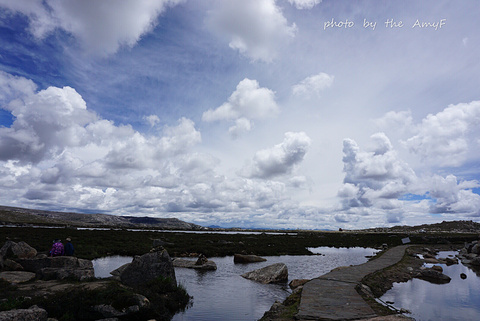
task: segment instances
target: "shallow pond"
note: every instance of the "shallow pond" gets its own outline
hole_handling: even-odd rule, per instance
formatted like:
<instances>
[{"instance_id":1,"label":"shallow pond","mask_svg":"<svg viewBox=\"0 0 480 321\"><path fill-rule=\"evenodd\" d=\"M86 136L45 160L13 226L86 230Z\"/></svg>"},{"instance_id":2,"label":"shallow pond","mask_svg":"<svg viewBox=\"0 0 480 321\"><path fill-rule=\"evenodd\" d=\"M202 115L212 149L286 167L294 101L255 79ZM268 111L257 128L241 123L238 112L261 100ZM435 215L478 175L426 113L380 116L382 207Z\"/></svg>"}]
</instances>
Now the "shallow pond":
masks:
<instances>
[{"instance_id":1,"label":"shallow pond","mask_svg":"<svg viewBox=\"0 0 480 321\"><path fill-rule=\"evenodd\" d=\"M306 256L266 256L267 261L247 264L234 264L233 256L209 258L217 264L217 271L200 271L183 268L175 268L177 282L185 287L189 295L193 296L192 305L185 311L174 316L173 321L186 320L259 320L276 300L282 301L292 292L287 284L262 284L242 278L241 274L272 264L281 262L287 265L289 272L289 280L306 278L311 279L324 274L336 267L361 264L369 260L365 257L374 255L378 250L361 248L337 248L322 247L308 249L318 255ZM103 278L112 276L108 273L124 264L132 261L132 257L112 256L99 259L93 261L96 277Z\"/></svg>"},{"instance_id":2,"label":"shallow pond","mask_svg":"<svg viewBox=\"0 0 480 321\"><path fill-rule=\"evenodd\" d=\"M448 266L444 264L434 264L442 266L444 274L448 275L451 279L450 283L441 285L434 284L416 278L404 283L395 283L392 289L380 298L383 301L395 302L391 305L398 309L403 308L413 312L409 315L418 321L441 320L480 320L480 278L477 274L467 267L460 263L455 265ZM445 257L449 255L455 255L457 252L440 252L438 257ZM462 272L468 277L464 280L460 276ZM430 268L433 264L426 264Z\"/></svg>"},{"instance_id":3,"label":"shallow pond","mask_svg":"<svg viewBox=\"0 0 480 321\"><path fill-rule=\"evenodd\" d=\"M306 278L310 279L325 274L335 267L360 264L367 261L366 257L374 254L377 250L360 248L334 248L323 247L309 250L313 252L322 254L310 256L266 256L267 261L247 264L234 264L232 256L225 257L211 258L217 265L217 271L200 271L182 268L175 268L177 281L185 287L190 295L194 297L192 306L185 311L174 316L173 321L194 320L259 320L276 300L282 301L292 292L287 284L262 284L242 278L241 274L272 264L281 262L287 264L289 275L289 280Z\"/></svg>"}]
</instances>

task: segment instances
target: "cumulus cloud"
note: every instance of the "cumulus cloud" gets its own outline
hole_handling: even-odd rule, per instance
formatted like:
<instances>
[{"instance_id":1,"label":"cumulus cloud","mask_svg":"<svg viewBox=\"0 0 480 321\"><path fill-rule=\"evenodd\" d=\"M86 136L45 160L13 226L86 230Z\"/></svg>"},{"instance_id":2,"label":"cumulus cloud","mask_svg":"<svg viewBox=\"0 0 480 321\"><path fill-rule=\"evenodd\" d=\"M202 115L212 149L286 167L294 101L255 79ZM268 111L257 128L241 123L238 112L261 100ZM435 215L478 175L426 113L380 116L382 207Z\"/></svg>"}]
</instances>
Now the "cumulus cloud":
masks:
<instances>
[{"instance_id":1,"label":"cumulus cloud","mask_svg":"<svg viewBox=\"0 0 480 321\"><path fill-rule=\"evenodd\" d=\"M260 87L258 81L245 78L244 80L240 81L235 90L225 103L214 110L210 109L203 114L202 119L205 121L230 120L237 119L241 117L256 119L270 117L278 113L279 108L275 101L275 93L271 90L264 87Z\"/></svg>"},{"instance_id":2,"label":"cumulus cloud","mask_svg":"<svg viewBox=\"0 0 480 321\"><path fill-rule=\"evenodd\" d=\"M301 96L307 95L308 96L312 94L318 94L325 89L331 86L335 76L331 76L325 73L319 73L319 74L307 77L298 84L294 85L292 89L294 95Z\"/></svg>"},{"instance_id":3,"label":"cumulus cloud","mask_svg":"<svg viewBox=\"0 0 480 321\"><path fill-rule=\"evenodd\" d=\"M73 89L69 87L60 88L50 87L36 94L26 97L22 100L17 99L8 104L5 108L11 112L15 119L11 127L7 128L0 128L0 160L14 159L23 161L38 162L48 154L52 156L58 155L68 146L74 147L86 144L87 133L84 126L98 119L96 115L86 109L86 105L81 96Z\"/></svg>"},{"instance_id":4,"label":"cumulus cloud","mask_svg":"<svg viewBox=\"0 0 480 321\"><path fill-rule=\"evenodd\" d=\"M449 106L442 111L436 114L430 114L422 120L422 123L417 126L415 135L404 141L405 146L413 153L420 156L423 160L438 166L461 166L468 159L472 157L470 151L474 148L479 148L479 143L477 139L478 133L478 125L480 122L480 101L474 101L472 102Z\"/></svg>"},{"instance_id":5,"label":"cumulus cloud","mask_svg":"<svg viewBox=\"0 0 480 321\"><path fill-rule=\"evenodd\" d=\"M35 92L37 88L36 84L32 81L18 76L14 76L10 74L0 71L0 108L8 109L7 104L11 101L15 99L21 99L27 96L31 95Z\"/></svg>"},{"instance_id":6,"label":"cumulus cloud","mask_svg":"<svg viewBox=\"0 0 480 321\"><path fill-rule=\"evenodd\" d=\"M343 187L338 191L338 195L342 200L342 204L344 209L360 207L372 207L380 200L397 199L408 191L410 185L416 181L416 176L413 170L404 162L398 159L397 154L393 148L387 136L383 133L377 133L371 137L372 141L372 146L371 151L361 151L356 142L351 139L345 139L343 148L344 156L343 158L345 175Z\"/></svg>"},{"instance_id":7,"label":"cumulus cloud","mask_svg":"<svg viewBox=\"0 0 480 321\"><path fill-rule=\"evenodd\" d=\"M445 177L435 174L418 177L408 164L400 159L387 136L383 132L371 136L371 146L369 150L362 151L353 139L344 139L344 170L345 174L344 183L337 194L341 201L341 207L337 222L353 222L360 216L365 215L377 217L387 223L398 223L405 219L405 212L412 212L441 214L456 214L465 217L475 217L480 215L480 196L471 190L480 186L477 181L458 181L456 176L450 174ZM405 195L416 195L415 200L411 200Z\"/></svg>"},{"instance_id":8,"label":"cumulus cloud","mask_svg":"<svg viewBox=\"0 0 480 321\"><path fill-rule=\"evenodd\" d=\"M251 130L252 126L251 122L249 119L245 118L241 117L243 118L239 118L235 121L235 125L230 127L229 130L229 134L230 134L232 138L236 138L242 134Z\"/></svg>"},{"instance_id":9,"label":"cumulus cloud","mask_svg":"<svg viewBox=\"0 0 480 321\"><path fill-rule=\"evenodd\" d=\"M230 134L235 137L242 133L250 130L252 126L250 119L261 119L274 116L279 113L279 108L275 100L275 93L271 90L264 87L260 87L258 81L245 78L237 85L236 89L224 104L215 109L210 109L203 113L202 120L207 122L227 120L228 121L235 120L235 125L229 128Z\"/></svg>"},{"instance_id":10,"label":"cumulus cloud","mask_svg":"<svg viewBox=\"0 0 480 321\"><path fill-rule=\"evenodd\" d=\"M70 0L49 0L45 1L35 0L26 2L19 1L1 0L0 5L11 11L20 13L28 17L30 24L29 30L37 39L42 39L52 32L57 28L61 29L73 35L87 52L92 52L98 54L111 54L116 52L121 46L132 47L138 42L143 35L149 32L155 27L158 16L164 12L167 7L176 5L183 0L107 0L103 1L87 0L80 1Z\"/></svg>"},{"instance_id":11,"label":"cumulus cloud","mask_svg":"<svg viewBox=\"0 0 480 321\"><path fill-rule=\"evenodd\" d=\"M405 136L403 135L410 135L413 133L414 127L411 111L402 111L398 112L394 111L389 111L382 117L374 120L374 123L383 131L387 131L392 134L394 134L400 138Z\"/></svg>"},{"instance_id":12,"label":"cumulus cloud","mask_svg":"<svg viewBox=\"0 0 480 321\"><path fill-rule=\"evenodd\" d=\"M438 175L435 175L427 180L427 187L429 191L429 196L435 200L430 207L430 211L433 213L462 213L471 216L480 216L480 195L473 193L471 189L480 187L480 184L476 181L464 181L458 182L456 177L453 175L448 175L444 178Z\"/></svg>"},{"instance_id":13,"label":"cumulus cloud","mask_svg":"<svg viewBox=\"0 0 480 321\"><path fill-rule=\"evenodd\" d=\"M316 5L322 2L322 0L288 0L290 4L295 5L296 8L299 9L311 9Z\"/></svg>"},{"instance_id":14,"label":"cumulus cloud","mask_svg":"<svg viewBox=\"0 0 480 321\"><path fill-rule=\"evenodd\" d=\"M144 120L152 127L153 127L160 122L160 118L156 115L151 115L144 117Z\"/></svg>"},{"instance_id":15,"label":"cumulus cloud","mask_svg":"<svg viewBox=\"0 0 480 321\"><path fill-rule=\"evenodd\" d=\"M304 133L287 133L283 142L270 149L256 153L253 177L225 176L217 172L219 160L208 154L196 152L195 147L201 143L201 135L192 120L183 117L175 124L165 127L155 135L142 134L129 125L116 125L112 121L103 119L87 108L87 104L76 90L70 87L58 88L53 86L35 93L33 82L6 74L1 74L3 97L19 96L3 105L15 117L11 127L0 127L0 194L6 205L65 210L93 210L125 215L173 216L189 221L215 223L221 214L226 224L248 224L241 218L254 212L259 217L248 219L256 224L261 224L263 215L270 213L272 219L288 213L299 213L298 204L289 198L286 190L304 186L306 179L300 175L284 182L262 179L290 173L302 160L311 141ZM291 216L280 220L290 226L299 226ZM147 121L157 122L157 117L145 117ZM242 118L238 118L237 126L248 126L242 124ZM27 84L23 91L19 84Z\"/></svg>"},{"instance_id":16,"label":"cumulus cloud","mask_svg":"<svg viewBox=\"0 0 480 321\"><path fill-rule=\"evenodd\" d=\"M311 144L311 139L303 132L293 133L295 132L287 132L283 142L271 148L258 151L253 158L253 164L243 170L244 175L249 177L266 179L291 173L294 167L300 163L301 163Z\"/></svg>"},{"instance_id":17,"label":"cumulus cloud","mask_svg":"<svg viewBox=\"0 0 480 321\"><path fill-rule=\"evenodd\" d=\"M229 46L233 49L237 50L254 61L261 60L259 61L271 62L276 56L278 50L287 42L295 36L296 28L295 24L289 25L287 20L283 15L282 10L276 5L275 0L247 0L243 1L229 0L221 0L216 2L215 9L210 12L210 23L215 30L229 37L230 41Z\"/></svg>"}]
</instances>

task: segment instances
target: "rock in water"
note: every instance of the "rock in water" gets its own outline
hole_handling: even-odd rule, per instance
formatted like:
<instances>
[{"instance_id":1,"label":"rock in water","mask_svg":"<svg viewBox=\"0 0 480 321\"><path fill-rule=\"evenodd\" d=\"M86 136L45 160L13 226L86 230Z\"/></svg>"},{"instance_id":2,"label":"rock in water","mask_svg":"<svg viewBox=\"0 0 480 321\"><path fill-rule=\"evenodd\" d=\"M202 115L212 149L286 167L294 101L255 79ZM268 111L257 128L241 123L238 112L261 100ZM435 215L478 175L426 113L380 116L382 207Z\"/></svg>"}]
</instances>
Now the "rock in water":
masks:
<instances>
[{"instance_id":1,"label":"rock in water","mask_svg":"<svg viewBox=\"0 0 480 321\"><path fill-rule=\"evenodd\" d=\"M216 270L217 268L216 263L210 260L203 261L203 263L201 264L196 264L200 261L195 261L197 262L185 259L177 258L173 260L173 266L175 267L188 268L200 270Z\"/></svg>"},{"instance_id":2,"label":"rock in water","mask_svg":"<svg viewBox=\"0 0 480 321\"><path fill-rule=\"evenodd\" d=\"M267 261L266 259L255 255L248 255L238 254L234 254L234 263L247 263L260 262Z\"/></svg>"},{"instance_id":3,"label":"rock in water","mask_svg":"<svg viewBox=\"0 0 480 321\"><path fill-rule=\"evenodd\" d=\"M448 283L452 280L451 279L450 277L440 272L433 269L427 269L420 271L420 274L416 277L422 279L431 283L438 284L443 284Z\"/></svg>"},{"instance_id":4,"label":"rock in water","mask_svg":"<svg viewBox=\"0 0 480 321\"><path fill-rule=\"evenodd\" d=\"M252 271L241 275L243 277L249 279L266 284L271 283L286 282L288 279L288 271L287 266L283 263L276 263L263 268Z\"/></svg>"},{"instance_id":5,"label":"rock in water","mask_svg":"<svg viewBox=\"0 0 480 321\"><path fill-rule=\"evenodd\" d=\"M148 253L141 256L136 256L131 263L127 265L120 275L121 282L129 286L133 287L145 284L154 279L159 277L170 278L176 285L176 280L174 268L167 250L154 252Z\"/></svg>"}]
</instances>

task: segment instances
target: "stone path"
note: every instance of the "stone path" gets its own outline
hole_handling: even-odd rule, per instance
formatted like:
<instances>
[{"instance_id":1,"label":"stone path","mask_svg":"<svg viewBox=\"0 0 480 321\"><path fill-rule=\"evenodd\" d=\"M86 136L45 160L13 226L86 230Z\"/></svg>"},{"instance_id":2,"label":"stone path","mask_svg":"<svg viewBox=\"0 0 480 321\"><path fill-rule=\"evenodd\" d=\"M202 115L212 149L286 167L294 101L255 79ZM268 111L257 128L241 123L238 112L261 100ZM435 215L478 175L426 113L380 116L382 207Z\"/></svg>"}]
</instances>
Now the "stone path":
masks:
<instances>
[{"instance_id":1,"label":"stone path","mask_svg":"<svg viewBox=\"0 0 480 321\"><path fill-rule=\"evenodd\" d=\"M398 263L402 258L408 245L403 245L392 248L378 258L363 264L335 270L310 281L304 285L299 306L299 311L296 316L296 320L354 320L371 318L376 317L375 313L356 291L355 288L365 276L374 272Z\"/></svg>"}]
</instances>

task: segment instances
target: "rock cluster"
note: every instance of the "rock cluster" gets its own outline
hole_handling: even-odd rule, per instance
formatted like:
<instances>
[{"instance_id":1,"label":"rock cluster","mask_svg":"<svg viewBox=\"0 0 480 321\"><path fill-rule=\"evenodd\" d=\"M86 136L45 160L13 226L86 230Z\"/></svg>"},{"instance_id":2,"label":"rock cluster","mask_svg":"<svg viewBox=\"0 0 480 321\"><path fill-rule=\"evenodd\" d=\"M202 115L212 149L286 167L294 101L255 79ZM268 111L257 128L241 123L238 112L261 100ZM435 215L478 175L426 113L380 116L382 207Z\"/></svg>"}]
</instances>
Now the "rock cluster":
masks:
<instances>
[{"instance_id":1,"label":"rock cluster","mask_svg":"<svg viewBox=\"0 0 480 321\"><path fill-rule=\"evenodd\" d=\"M48 321L48 316L47 311L37 306L33 306L28 309L17 309L8 311L4 311L0 312L0 321L13 321L11 320L20 321Z\"/></svg>"},{"instance_id":2,"label":"rock cluster","mask_svg":"<svg viewBox=\"0 0 480 321\"><path fill-rule=\"evenodd\" d=\"M480 267L480 241L473 241L475 242L467 243L465 244L464 248L461 249L458 255L463 264L468 265Z\"/></svg>"},{"instance_id":3,"label":"rock cluster","mask_svg":"<svg viewBox=\"0 0 480 321\"><path fill-rule=\"evenodd\" d=\"M24 242L17 242L7 241L0 249L0 278L12 284L23 286L25 282L33 280L35 285L30 286L34 289L41 288L40 284L62 280L88 281L95 278L93 265L91 261L69 256L48 257L44 254L37 254L36 250ZM166 250L159 248L149 253L135 257L132 262L123 266L112 273L117 275L116 279L121 281L123 286L130 286L135 292L151 280L161 277L169 279L176 284L175 272L171 259ZM109 304L99 304L89 308L106 318L130 317L142 309L151 305L149 300L144 295L133 293L130 301L133 305L119 311ZM46 321L48 317L47 311L36 306L26 309L17 309L0 312L0 321L7 320L29 321L34 320ZM65 290L76 285L83 287L77 283L62 283L54 283L52 287L63 284ZM96 284L96 282L80 283L89 286ZM44 296L40 290L36 295Z\"/></svg>"},{"instance_id":4,"label":"rock cluster","mask_svg":"<svg viewBox=\"0 0 480 321\"><path fill-rule=\"evenodd\" d=\"M37 279L50 280L54 279L58 280L71 279L79 281L85 281L94 278L94 269L91 261L69 256L48 257L44 254L37 254L36 250L23 241L17 243L9 240L4 244L0 250L0 269L10 271L25 271L35 273Z\"/></svg>"}]
</instances>

